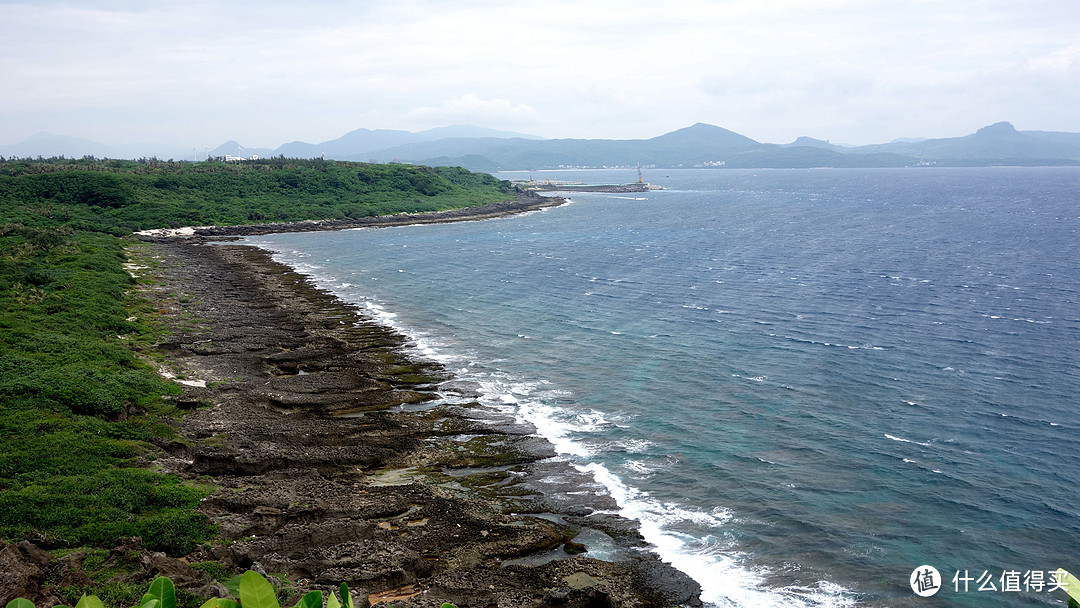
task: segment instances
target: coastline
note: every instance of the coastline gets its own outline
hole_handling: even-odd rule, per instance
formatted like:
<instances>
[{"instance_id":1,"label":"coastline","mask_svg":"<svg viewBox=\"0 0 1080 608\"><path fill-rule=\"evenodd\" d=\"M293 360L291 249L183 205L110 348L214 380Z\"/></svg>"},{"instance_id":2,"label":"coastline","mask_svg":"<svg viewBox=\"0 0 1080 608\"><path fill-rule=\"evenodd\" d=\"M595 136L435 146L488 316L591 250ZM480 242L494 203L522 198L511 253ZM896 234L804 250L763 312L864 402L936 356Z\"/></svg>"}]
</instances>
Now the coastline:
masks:
<instances>
[{"instance_id":1,"label":"coastline","mask_svg":"<svg viewBox=\"0 0 1080 608\"><path fill-rule=\"evenodd\" d=\"M510 200L433 212L411 213L353 218L313 220L230 226L209 226L148 230L135 233L137 238L144 240L181 237L230 237L263 235L272 233L341 230L368 227L385 227L491 219L558 206L566 203L567 199L555 196L542 196L533 192L519 192Z\"/></svg>"},{"instance_id":2,"label":"coastline","mask_svg":"<svg viewBox=\"0 0 1080 608\"><path fill-rule=\"evenodd\" d=\"M655 606L697 603L698 584L648 552L634 522L606 514L617 510L609 496L571 505L544 496L530 481L539 469L559 468L550 445L526 428L480 422L461 406L433 405L434 387L447 375L434 364L409 360L404 351L405 338L367 318L254 246L200 245L201 239L162 239L151 247L162 279L153 297L168 304L173 320L199 318L200 327L177 332L164 349L175 374L188 380L181 403L193 408L180 429L191 445L174 446L165 468L181 474L210 477L221 490L205 501L203 511L220 525L226 545L192 558L288 573L298 590L347 582L373 602L391 598L396 606L455 605L568 605ZM619 562L590 558L589 543L576 543L572 538L596 538L597 532L620 548Z\"/></svg>"}]
</instances>

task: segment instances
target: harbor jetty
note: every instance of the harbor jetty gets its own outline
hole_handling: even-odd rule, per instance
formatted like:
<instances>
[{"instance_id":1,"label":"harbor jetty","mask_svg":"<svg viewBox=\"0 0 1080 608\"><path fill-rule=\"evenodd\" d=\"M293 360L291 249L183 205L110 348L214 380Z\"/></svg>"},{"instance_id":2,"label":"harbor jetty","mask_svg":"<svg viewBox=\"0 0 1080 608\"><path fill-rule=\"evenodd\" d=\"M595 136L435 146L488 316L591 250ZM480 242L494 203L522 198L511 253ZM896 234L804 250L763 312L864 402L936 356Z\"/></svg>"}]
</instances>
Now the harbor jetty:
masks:
<instances>
[{"instance_id":1,"label":"harbor jetty","mask_svg":"<svg viewBox=\"0 0 1080 608\"><path fill-rule=\"evenodd\" d=\"M539 182L531 180L522 180L511 182L516 186L524 191L545 192L587 192L610 193L638 193L664 189L663 187L654 185L641 181L624 184L587 184L580 182L568 181L546 180Z\"/></svg>"}]
</instances>

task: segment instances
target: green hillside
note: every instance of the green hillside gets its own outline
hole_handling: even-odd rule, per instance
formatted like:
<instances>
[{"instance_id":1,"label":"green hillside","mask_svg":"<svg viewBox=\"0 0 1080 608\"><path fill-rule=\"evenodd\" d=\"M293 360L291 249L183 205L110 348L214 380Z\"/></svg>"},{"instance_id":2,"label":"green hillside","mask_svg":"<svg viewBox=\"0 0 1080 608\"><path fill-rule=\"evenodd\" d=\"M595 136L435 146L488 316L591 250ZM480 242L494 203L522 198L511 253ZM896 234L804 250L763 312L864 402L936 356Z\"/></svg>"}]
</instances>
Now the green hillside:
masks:
<instances>
[{"instance_id":1,"label":"green hillside","mask_svg":"<svg viewBox=\"0 0 1080 608\"><path fill-rule=\"evenodd\" d=\"M363 217L404 212L432 211L477 205L510 198L504 183L486 174L472 173L461 168L343 162L276 158L238 163L209 162L195 163L113 160L0 161L0 207L4 208L2 220L30 226L66 225L74 229L121 234L151 228L199 225L229 225L331 218Z\"/></svg>"},{"instance_id":2,"label":"green hillside","mask_svg":"<svg viewBox=\"0 0 1080 608\"><path fill-rule=\"evenodd\" d=\"M13 541L28 539L45 548L114 547L121 537L140 536L145 547L181 556L214 535L205 518L194 510L208 490L147 468L163 451L184 441L173 429L182 413L162 397L178 393L177 384L163 380L145 358L151 357L164 329L155 321L157 309L133 294L135 279L125 270L126 248L145 246L123 237L134 230L176 226L352 217L468 206L509 198L502 181L461 169L278 159L237 164L78 160L0 161L0 538Z\"/></svg>"}]
</instances>

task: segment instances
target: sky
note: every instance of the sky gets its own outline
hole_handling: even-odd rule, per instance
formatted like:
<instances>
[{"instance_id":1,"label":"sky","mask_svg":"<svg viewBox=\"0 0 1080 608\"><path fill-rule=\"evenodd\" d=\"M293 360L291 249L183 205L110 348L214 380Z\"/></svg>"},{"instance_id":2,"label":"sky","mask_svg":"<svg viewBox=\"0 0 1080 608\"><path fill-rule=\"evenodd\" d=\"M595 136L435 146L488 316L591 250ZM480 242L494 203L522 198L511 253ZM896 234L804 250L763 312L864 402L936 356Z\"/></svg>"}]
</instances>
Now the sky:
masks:
<instances>
[{"instance_id":1,"label":"sky","mask_svg":"<svg viewBox=\"0 0 1080 608\"><path fill-rule=\"evenodd\" d=\"M219 1L156 2L111 0L0 2L0 144L17 143L40 131L86 138L111 145L158 141L199 148L235 139L248 147L272 148L295 139L317 144L358 128L420 130L454 124L470 124L554 138L646 139L699 122L718 125L762 142L787 143L802 135L848 144L882 143L901 137L954 137L1007 120L1019 129L1080 132L1080 0L684 0L607 2L586 0Z\"/></svg>"}]
</instances>

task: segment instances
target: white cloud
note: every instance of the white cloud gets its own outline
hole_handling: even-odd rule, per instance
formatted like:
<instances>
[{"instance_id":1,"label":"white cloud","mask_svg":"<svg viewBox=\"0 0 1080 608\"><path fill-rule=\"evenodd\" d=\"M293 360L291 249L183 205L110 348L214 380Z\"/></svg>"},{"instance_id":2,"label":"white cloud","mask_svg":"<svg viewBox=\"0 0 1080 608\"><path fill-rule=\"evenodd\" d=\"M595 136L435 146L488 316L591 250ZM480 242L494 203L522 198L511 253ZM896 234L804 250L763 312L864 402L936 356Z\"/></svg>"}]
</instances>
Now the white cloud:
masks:
<instances>
[{"instance_id":1,"label":"white cloud","mask_svg":"<svg viewBox=\"0 0 1080 608\"><path fill-rule=\"evenodd\" d=\"M1078 43L1054 50L1048 53L1038 56L1032 57L1027 63L1029 67L1035 70L1044 70L1050 72L1063 73L1076 70L1080 65L1080 43Z\"/></svg>"},{"instance_id":2,"label":"white cloud","mask_svg":"<svg viewBox=\"0 0 1080 608\"><path fill-rule=\"evenodd\" d=\"M404 117L409 122L425 126L442 126L450 124L471 123L499 126L527 124L537 116L537 111L532 107L524 103L515 104L508 100L499 98L486 100L473 93L447 99L439 106L423 106L407 112Z\"/></svg>"},{"instance_id":3,"label":"white cloud","mask_svg":"<svg viewBox=\"0 0 1080 608\"><path fill-rule=\"evenodd\" d=\"M422 0L391 2L324 0L301 4L273 0L191 1L182 4L90 0L74 5L66 2L0 3L0 143L10 143L41 129L118 143L125 139L239 139L247 145L273 146L294 139L325 141L354 128L415 128L467 122L557 137L649 137L699 121L710 122L764 141L789 141L802 134L858 144L909 136L961 135L977 121L1012 120L1017 127L1080 131L1080 117L1076 113L1080 3L1073 0L838 0L803 1L674 0L664 3L642 0L525 0L521 2Z\"/></svg>"}]
</instances>

